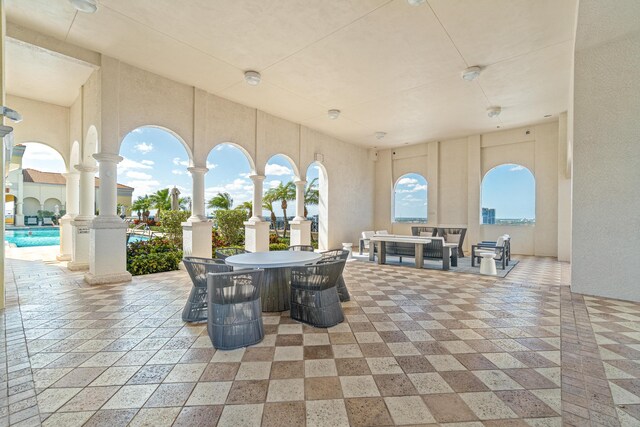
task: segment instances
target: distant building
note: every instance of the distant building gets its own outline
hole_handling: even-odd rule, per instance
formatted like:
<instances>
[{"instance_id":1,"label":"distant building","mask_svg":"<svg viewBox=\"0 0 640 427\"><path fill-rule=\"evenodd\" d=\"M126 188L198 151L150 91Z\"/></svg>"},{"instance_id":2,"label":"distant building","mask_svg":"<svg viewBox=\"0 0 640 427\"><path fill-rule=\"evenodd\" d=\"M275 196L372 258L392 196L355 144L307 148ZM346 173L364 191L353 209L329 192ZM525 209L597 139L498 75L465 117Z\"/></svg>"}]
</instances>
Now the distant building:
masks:
<instances>
[{"instance_id":1,"label":"distant building","mask_svg":"<svg viewBox=\"0 0 640 427\"><path fill-rule=\"evenodd\" d=\"M485 224L495 224L495 209L493 208L482 208L482 223Z\"/></svg>"}]
</instances>

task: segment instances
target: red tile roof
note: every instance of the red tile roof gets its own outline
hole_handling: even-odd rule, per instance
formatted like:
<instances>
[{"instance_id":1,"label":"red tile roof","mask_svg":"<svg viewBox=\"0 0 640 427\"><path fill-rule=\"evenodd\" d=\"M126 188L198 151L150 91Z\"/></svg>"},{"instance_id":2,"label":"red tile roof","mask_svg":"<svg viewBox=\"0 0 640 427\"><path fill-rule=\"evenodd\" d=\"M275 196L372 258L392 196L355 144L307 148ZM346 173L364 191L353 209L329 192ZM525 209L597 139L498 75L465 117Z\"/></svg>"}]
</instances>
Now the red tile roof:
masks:
<instances>
[{"instance_id":1,"label":"red tile roof","mask_svg":"<svg viewBox=\"0 0 640 427\"><path fill-rule=\"evenodd\" d=\"M66 179L61 173L45 172L33 169L28 168L23 170L23 181L28 182L44 184L66 185ZM134 188L132 187L117 183L118 188L123 189L134 190ZM95 186L98 187L100 182L99 178L95 178Z\"/></svg>"}]
</instances>

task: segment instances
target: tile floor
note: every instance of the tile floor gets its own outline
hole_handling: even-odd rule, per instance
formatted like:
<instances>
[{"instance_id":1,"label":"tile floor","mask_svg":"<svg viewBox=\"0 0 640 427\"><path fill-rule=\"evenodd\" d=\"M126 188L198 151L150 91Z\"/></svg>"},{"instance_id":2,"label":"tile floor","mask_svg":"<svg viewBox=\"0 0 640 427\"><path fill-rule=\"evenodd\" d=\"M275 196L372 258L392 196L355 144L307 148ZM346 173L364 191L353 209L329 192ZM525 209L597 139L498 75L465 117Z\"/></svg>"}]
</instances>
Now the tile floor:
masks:
<instances>
[{"instance_id":1,"label":"tile floor","mask_svg":"<svg viewBox=\"0 0 640 427\"><path fill-rule=\"evenodd\" d=\"M214 351L203 325L185 325L179 317L190 287L189 277L182 271L138 277L128 284L90 287L58 263L38 260L6 260L7 307L0 322L4 334L0 354L0 425L89 426L147 425L152 426L255 426L426 425L479 426L640 425L640 304L588 297L569 292L568 266L546 258L521 258L520 264L504 279L358 262L349 263L344 275L353 300L343 305L347 321L328 330L309 327L292 321L286 314L264 314L266 337L258 346L232 351Z\"/></svg>"}]
</instances>

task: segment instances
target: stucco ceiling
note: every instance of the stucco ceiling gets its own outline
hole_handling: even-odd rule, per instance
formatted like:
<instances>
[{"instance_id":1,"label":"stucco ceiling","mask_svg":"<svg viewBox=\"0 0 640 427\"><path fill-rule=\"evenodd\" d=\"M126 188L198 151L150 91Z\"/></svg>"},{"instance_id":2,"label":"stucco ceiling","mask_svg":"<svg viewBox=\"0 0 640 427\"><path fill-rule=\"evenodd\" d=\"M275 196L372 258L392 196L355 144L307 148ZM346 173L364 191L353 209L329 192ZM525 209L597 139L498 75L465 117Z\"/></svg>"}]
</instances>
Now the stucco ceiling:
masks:
<instances>
[{"instance_id":1,"label":"stucco ceiling","mask_svg":"<svg viewBox=\"0 0 640 427\"><path fill-rule=\"evenodd\" d=\"M88 49L94 50L156 73L310 127L351 142L371 146L395 146L495 130L498 125L505 128L541 121L546 114L556 115L567 109L573 45L576 0L430 0L418 7L410 6L406 0L241 0L233 1L189 0L99 0L99 11L93 15L76 12L66 0L6 0L7 20ZM474 64L486 68L478 79L470 83L460 79L461 70ZM264 80L255 88L244 83L243 71L249 69L260 71ZM487 118L486 107L500 105L503 113L497 118ZM339 120L328 120L326 110L333 108L342 110ZM388 133L381 142L374 137L376 130Z\"/></svg>"}]
</instances>

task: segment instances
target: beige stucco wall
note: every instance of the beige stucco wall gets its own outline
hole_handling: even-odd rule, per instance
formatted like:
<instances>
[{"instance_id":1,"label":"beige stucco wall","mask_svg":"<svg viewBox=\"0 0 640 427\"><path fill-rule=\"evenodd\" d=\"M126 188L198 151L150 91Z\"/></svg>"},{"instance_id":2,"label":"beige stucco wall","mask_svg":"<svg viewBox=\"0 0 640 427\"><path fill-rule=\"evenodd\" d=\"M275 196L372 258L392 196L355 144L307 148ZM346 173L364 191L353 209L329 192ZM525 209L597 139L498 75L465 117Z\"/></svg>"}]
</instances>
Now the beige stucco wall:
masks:
<instances>
[{"instance_id":1,"label":"beige stucco wall","mask_svg":"<svg viewBox=\"0 0 640 427\"><path fill-rule=\"evenodd\" d=\"M413 172L423 175L428 181L428 225L457 226L466 226L468 230L467 246L479 240L495 240L499 235L507 233L513 237L512 249L514 253L544 256L557 256L558 236L558 188L559 176L558 147L559 131L558 120L542 124L462 138L379 151L375 167L375 229L386 229L399 234L410 234L411 224L392 222L393 186L402 175ZM536 180L536 226L514 226L480 225L481 179L491 169L504 163L515 163L525 166L533 173Z\"/></svg>"},{"instance_id":2,"label":"beige stucco wall","mask_svg":"<svg viewBox=\"0 0 640 427\"><path fill-rule=\"evenodd\" d=\"M640 23L637 19L637 2L618 2L606 11L611 15L605 20L589 12L598 6L598 2L587 0L580 2L575 56L574 93L573 172L572 288L574 292L640 301L640 265L637 260L640 252L640 115L640 81L637 77L640 69ZM635 13L635 21L628 20Z\"/></svg>"}]
</instances>

